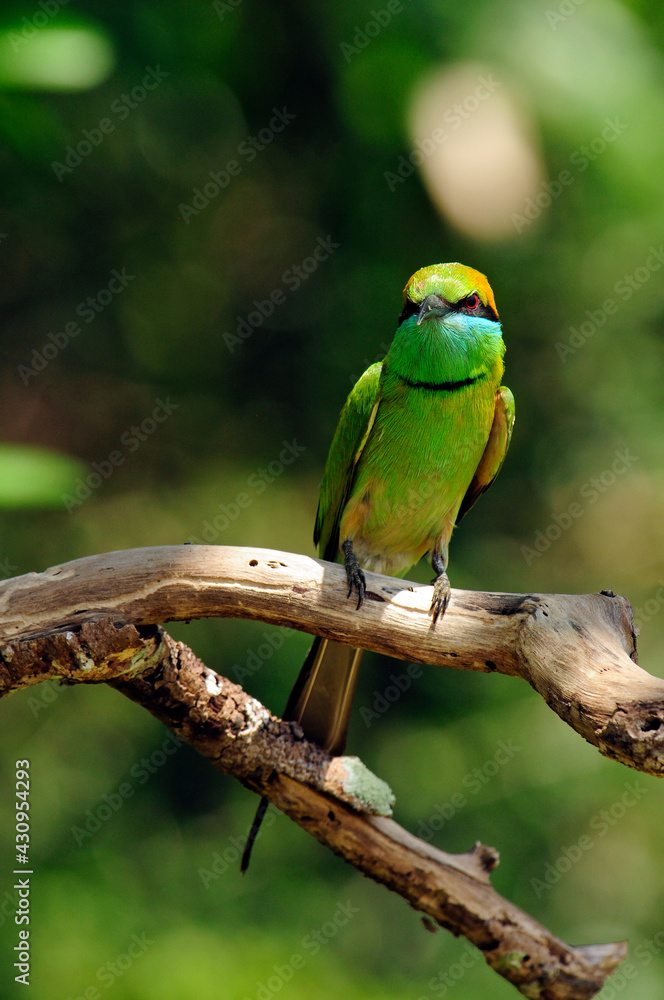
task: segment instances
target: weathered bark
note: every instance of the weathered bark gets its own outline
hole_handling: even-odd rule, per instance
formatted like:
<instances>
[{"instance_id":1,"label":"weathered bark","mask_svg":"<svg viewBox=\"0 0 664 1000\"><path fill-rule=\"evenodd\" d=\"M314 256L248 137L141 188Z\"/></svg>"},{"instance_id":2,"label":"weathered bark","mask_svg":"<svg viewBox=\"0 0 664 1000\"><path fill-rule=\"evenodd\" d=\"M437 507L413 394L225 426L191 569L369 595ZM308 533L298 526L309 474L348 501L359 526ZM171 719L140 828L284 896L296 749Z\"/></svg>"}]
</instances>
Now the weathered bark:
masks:
<instances>
[{"instance_id":1,"label":"weathered bark","mask_svg":"<svg viewBox=\"0 0 664 1000\"><path fill-rule=\"evenodd\" d=\"M147 709L217 767L265 797L316 838L369 877L401 895L412 907L457 935L462 934L481 950L488 964L526 996L543 1000L590 1000L626 955L625 943L571 948L492 889L488 876L499 861L494 849L477 844L466 854L452 856L416 839L387 817L366 814L371 805L347 780L353 769L352 758L330 758L320 748L304 740L298 724L279 721L237 685L211 671L188 648L154 626L114 625L110 618L44 636L2 642L4 665L0 677L5 693L56 675L70 682L108 683Z\"/></svg>"},{"instance_id":2,"label":"weathered bark","mask_svg":"<svg viewBox=\"0 0 664 1000\"><path fill-rule=\"evenodd\" d=\"M433 627L428 613L431 588L367 572L368 595L359 614L347 603L344 568L300 555L256 548L182 545L130 550L89 557L0 583L0 643L14 637L34 636L111 616L116 622L140 625L213 616L251 618L287 626L417 662L466 669L501 672L526 679L560 717L603 754L649 774L661 774L664 769L664 682L640 669L636 663L636 644L629 602L606 593L582 596L481 593L454 590L444 617Z\"/></svg>"}]
</instances>

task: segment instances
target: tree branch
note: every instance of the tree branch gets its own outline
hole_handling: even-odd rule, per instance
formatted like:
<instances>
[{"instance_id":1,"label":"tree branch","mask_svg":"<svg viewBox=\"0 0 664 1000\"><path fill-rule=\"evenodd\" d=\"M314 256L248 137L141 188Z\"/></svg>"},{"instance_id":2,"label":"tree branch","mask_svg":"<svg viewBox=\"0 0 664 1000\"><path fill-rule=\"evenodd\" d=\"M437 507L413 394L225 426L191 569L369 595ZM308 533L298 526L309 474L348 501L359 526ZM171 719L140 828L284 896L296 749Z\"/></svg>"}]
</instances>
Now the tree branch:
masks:
<instances>
[{"instance_id":1,"label":"tree branch","mask_svg":"<svg viewBox=\"0 0 664 1000\"><path fill-rule=\"evenodd\" d=\"M391 820L356 811L364 804L348 786L348 758L331 758L318 747L304 740L298 724L281 722L235 684L211 671L185 646L153 626L114 625L109 618L44 636L3 642L3 668L0 679L7 692L56 675L73 682L106 682L151 712L217 767L268 799L319 840L372 879L403 896L412 906L455 934L463 934L482 951L488 964L526 996L543 1000L590 1000L626 955L625 943L571 948L492 889L488 875L498 862L496 851L478 844L465 855L450 855L416 839Z\"/></svg>"},{"instance_id":2,"label":"tree branch","mask_svg":"<svg viewBox=\"0 0 664 1000\"><path fill-rule=\"evenodd\" d=\"M460 669L495 671L526 679L560 717L603 754L633 768L658 775L664 771L664 683L636 665L636 641L629 601L606 593L584 596L483 593L454 590L444 617L433 628L428 614L431 588L367 572L368 595L359 614L348 608L344 567L299 555L256 548L184 545L137 549L88 557L0 583L0 643L10 638L35 636L112 616L115 621L140 625L213 616L251 618L291 627L408 660Z\"/></svg>"}]
</instances>

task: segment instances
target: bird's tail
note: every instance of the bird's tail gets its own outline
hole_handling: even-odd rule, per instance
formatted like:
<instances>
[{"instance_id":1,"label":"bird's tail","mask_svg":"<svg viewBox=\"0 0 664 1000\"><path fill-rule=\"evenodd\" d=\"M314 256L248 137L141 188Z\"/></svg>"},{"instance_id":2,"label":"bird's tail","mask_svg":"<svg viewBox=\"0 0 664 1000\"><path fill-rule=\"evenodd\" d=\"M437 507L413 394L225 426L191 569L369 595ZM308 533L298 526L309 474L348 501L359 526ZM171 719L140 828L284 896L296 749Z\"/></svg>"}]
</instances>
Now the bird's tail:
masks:
<instances>
[{"instance_id":1,"label":"bird's tail","mask_svg":"<svg viewBox=\"0 0 664 1000\"><path fill-rule=\"evenodd\" d=\"M352 705L363 649L316 637L290 695L283 716L285 721L296 721L301 725L306 738L316 743L333 756L344 752ZM262 797L245 845L240 867L243 873L247 870L254 842L267 809L268 801Z\"/></svg>"},{"instance_id":2,"label":"bird's tail","mask_svg":"<svg viewBox=\"0 0 664 1000\"><path fill-rule=\"evenodd\" d=\"M318 637L314 641L290 695L283 716L285 720L298 722L302 727L306 738L316 743L333 756L341 754L345 747L353 698L363 650Z\"/></svg>"}]
</instances>

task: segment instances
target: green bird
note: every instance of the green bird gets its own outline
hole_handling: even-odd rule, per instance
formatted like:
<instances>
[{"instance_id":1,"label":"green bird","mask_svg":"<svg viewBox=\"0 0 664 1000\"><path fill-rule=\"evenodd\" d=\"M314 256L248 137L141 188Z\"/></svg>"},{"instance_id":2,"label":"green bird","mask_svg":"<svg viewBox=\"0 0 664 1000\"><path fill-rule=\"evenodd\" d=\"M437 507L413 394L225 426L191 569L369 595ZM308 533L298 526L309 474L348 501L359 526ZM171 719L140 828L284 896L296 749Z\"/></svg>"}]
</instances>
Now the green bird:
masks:
<instances>
[{"instance_id":1,"label":"green bird","mask_svg":"<svg viewBox=\"0 0 664 1000\"><path fill-rule=\"evenodd\" d=\"M355 591L359 610L367 587L363 570L395 576L403 575L428 552L435 575L430 613L434 624L448 604L451 590L447 573L449 541L454 527L495 479L505 458L514 423L514 396L501 384L505 347L492 290L484 274L458 263L432 265L415 272L404 289L404 302L394 339L384 360L369 367L357 382L346 401L329 452L321 485L314 537L321 558L333 561L343 554L350 595ZM300 723L306 737L334 756L344 751L354 691L363 650L316 637L289 698L282 718ZM247 841L240 869L247 869L252 846L268 804L262 799Z\"/></svg>"}]
</instances>

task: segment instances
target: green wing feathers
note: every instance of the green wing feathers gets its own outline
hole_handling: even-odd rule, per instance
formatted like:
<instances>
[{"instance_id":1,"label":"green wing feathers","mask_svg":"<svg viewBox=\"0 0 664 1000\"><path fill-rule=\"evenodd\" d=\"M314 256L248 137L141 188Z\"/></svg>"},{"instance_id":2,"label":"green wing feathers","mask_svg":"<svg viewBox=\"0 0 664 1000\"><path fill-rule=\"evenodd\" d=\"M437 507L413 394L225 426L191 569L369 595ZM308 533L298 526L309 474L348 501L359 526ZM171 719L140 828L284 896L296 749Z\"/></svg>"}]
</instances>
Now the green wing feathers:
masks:
<instances>
[{"instance_id":1,"label":"green wing feathers","mask_svg":"<svg viewBox=\"0 0 664 1000\"><path fill-rule=\"evenodd\" d=\"M456 520L457 525L479 498L490 486L500 471L508 449L512 434L515 416L514 396L506 386L500 386L496 392L494 418L487 445L459 509Z\"/></svg>"},{"instance_id":2,"label":"green wing feathers","mask_svg":"<svg viewBox=\"0 0 664 1000\"><path fill-rule=\"evenodd\" d=\"M339 545L338 530L341 515L352 484L354 471L371 429L380 397L379 386L383 362L378 362L365 371L352 390L344 406L329 452L321 485L314 532L314 541L322 558L333 561L337 558Z\"/></svg>"}]
</instances>

